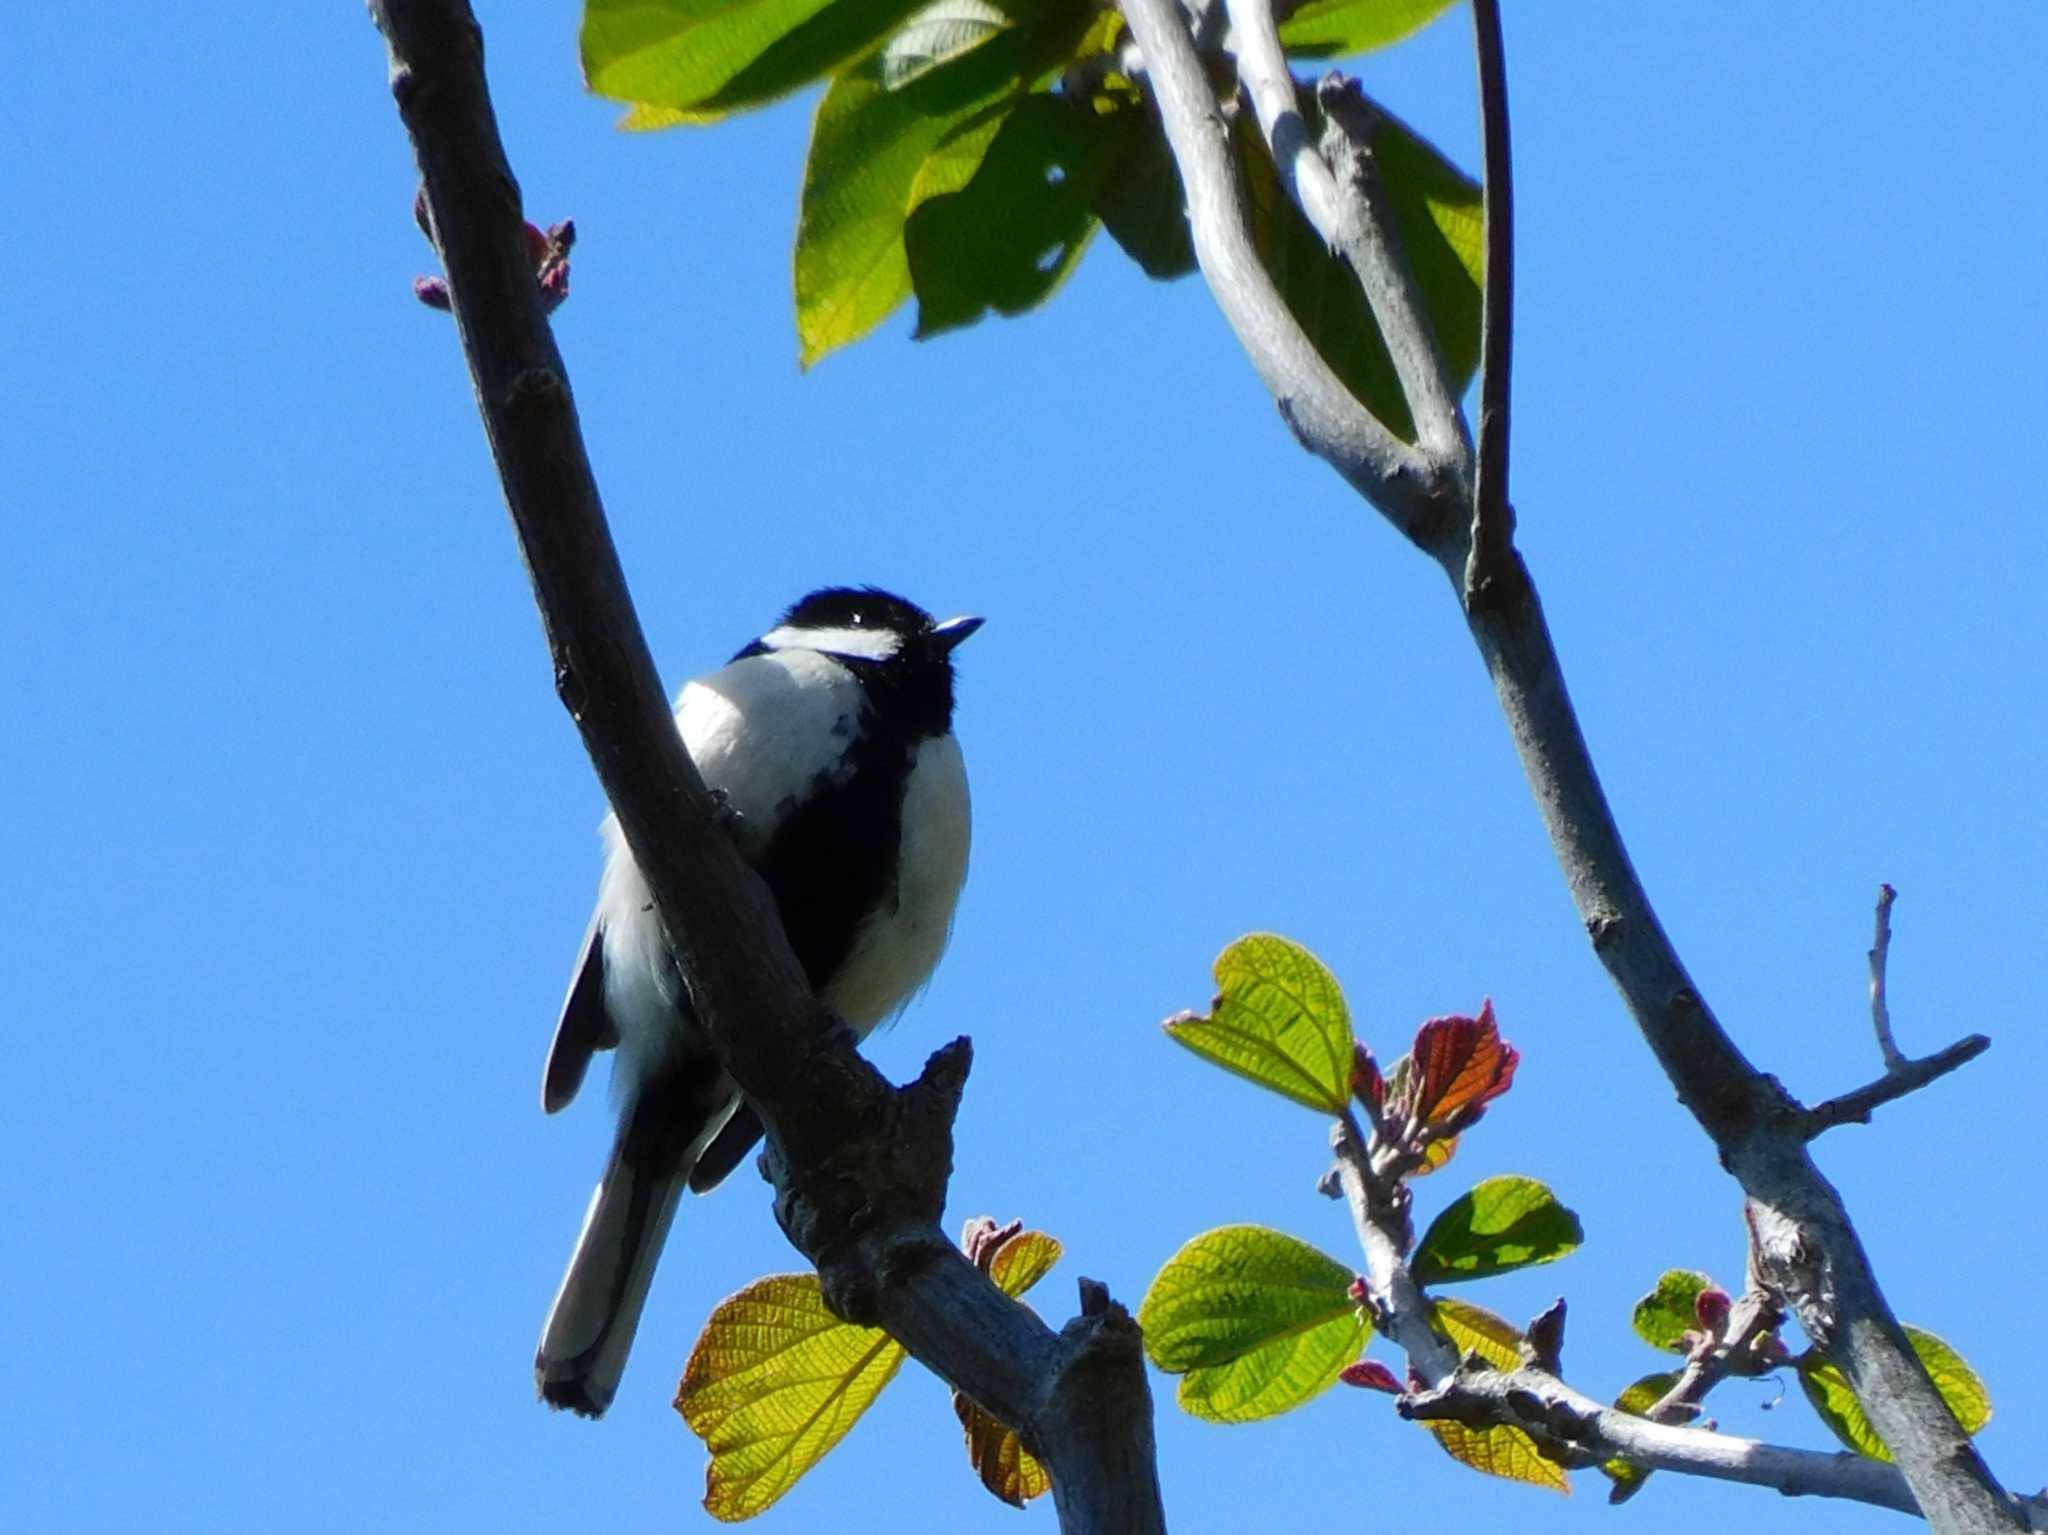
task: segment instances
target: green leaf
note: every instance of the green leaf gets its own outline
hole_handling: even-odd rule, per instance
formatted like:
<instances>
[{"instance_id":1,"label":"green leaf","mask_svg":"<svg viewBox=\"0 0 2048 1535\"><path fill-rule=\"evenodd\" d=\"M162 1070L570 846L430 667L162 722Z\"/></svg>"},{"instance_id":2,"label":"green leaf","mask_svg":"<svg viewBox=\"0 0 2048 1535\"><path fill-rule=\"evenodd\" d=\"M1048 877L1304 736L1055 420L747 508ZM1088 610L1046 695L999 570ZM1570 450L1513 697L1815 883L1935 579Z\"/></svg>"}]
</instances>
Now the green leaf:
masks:
<instances>
[{"instance_id":1,"label":"green leaf","mask_svg":"<svg viewBox=\"0 0 2048 1535\"><path fill-rule=\"evenodd\" d=\"M593 93L658 111L670 121L704 121L740 108L759 105L803 86L867 51L888 35L916 8L917 0L586 0L580 46L586 80ZM635 112L631 126L654 126L642 112Z\"/></svg>"},{"instance_id":2,"label":"green leaf","mask_svg":"<svg viewBox=\"0 0 2048 1535\"><path fill-rule=\"evenodd\" d=\"M1698 1296L1715 1285L1709 1275L1698 1271L1670 1270L1660 1276L1655 1288L1637 1302L1632 1315L1632 1326L1639 1336L1653 1348L1673 1352L1685 1353L1684 1335L1698 1325L1696 1308Z\"/></svg>"},{"instance_id":3,"label":"green leaf","mask_svg":"<svg viewBox=\"0 0 2048 1535\"><path fill-rule=\"evenodd\" d=\"M1679 1380L1675 1372L1658 1372L1641 1377L1622 1392L1614 1404L1618 1409L1640 1416L1665 1396ZM1602 1463L1600 1469L1614 1484L1610 1491L1610 1502L1618 1504L1635 1495L1651 1473L1650 1469L1618 1457Z\"/></svg>"},{"instance_id":4,"label":"green leaf","mask_svg":"<svg viewBox=\"0 0 2048 1535\"><path fill-rule=\"evenodd\" d=\"M748 1519L773 1504L844 1436L901 1366L906 1352L883 1331L846 1325L825 1309L815 1273L762 1278L720 1304L707 1323L691 1355L674 1405L711 1453L704 1507L720 1520Z\"/></svg>"},{"instance_id":5,"label":"green leaf","mask_svg":"<svg viewBox=\"0 0 2048 1535\"><path fill-rule=\"evenodd\" d=\"M923 199L959 190L972 176L979 161L960 152L981 131L983 150L999 128L1002 108L1068 51L1088 23L1085 15L1007 29L890 91L882 84L880 55L835 80L817 110L806 166L795 255L795 291L801 362L806 366L868 333L909 296L913 288L904 243L905 223Z\"/></svg>"},{"instance_id":6,"label":"green leaf","mask_svg":"<svg viewBox=\"0 0 2048 1535\"><path fill-rule=\"evenodd\" d=\"M1344 1368L1358 1358L1371 1330L1350 1294L1353 1271L1299 1240L1268 1228L1247 1225L1219 1228L1192 1239L1159 1271L1141 1307L1139 1317L1149 1358L1162 1371L1183 1375L1178 1398L1185 1411L1214 1422L1244 1422L1272 1416L1307 1402L1333 1384Z\"/></svg>"},{"instance_id":7,"label":"green leaf","mask_svg":"<svg viewBox=\"0 0 2048 1535\"><path fill-rule=\"evenodd\" d=\"M1504 1424L1481 1429L1450 1421L1430 1421L1424 1426L1451 1457L1484 1473L1568 1494L1571 1488L1562 1468L1542 1455L1534 1440L1522 1429ZM1495 1369L1509 1372L1521 1366L1522 1333L1498 1314L1470 1303L1437 1298L1431 1300L1432 1321L1460 1353L1474 1352Z\"/></svg>"},{"instance_id":8,"label":"green leaf","mask_svg":"<svg viewBox=\"0 0 2048 1535\"><path fill-rule=\"evenodd\" d=\"M1505 1176L1487 1179L1446 1208L1430 1225L1410 1263L1415 1279L1423 1284L1473 1279L1554 1261L1576 1249L1584 1238L1579 1219L1542 1183L1525 1177Z\"/></svg>"},{"instance_id":9,"label":"green leaf","mask_svg":"<svg viewBox=\"0 0 2048 1535\"><path fill-rule=\"evenodd\" d=\"M1168 281L1194 271L1197 264L1179 173L1157 118L1141 101L1124 102L1119 114L1133 120L1126 150L1096 193L1096 213L1113 239L1148 277Z\"/></svg>"},{"instance_id":10,"label":"green leaf","mask_svg":"<svg viewBox=\"0 0 2048 1535\"><path fill-rule=\"evenodd\" d=\"M1311 1108L1334 1115L1344 1111L1349 1101L1349 1080L1354 1048L1348 1012L1340 989L1328 970L1305 948L1273 935L1252 934L1231 944L1218 958L1213 969L1219 992L1207 1017L1183 1014L1164 1025L1170 1037L1216 1064Z\"/></svg>"},{"instance_id":11,"label":"green leaf","mask_svg":"<svg viewBox=\"0 0 2048 1535\"><path fill-rule=\"evenodd\" d=\"M1062 96L1035 93L1016 104L977 155L972 174L958 191L924 199L906 222L905 246L919 307L919 339L974 322L991 309L1008 316L1022 313L1046 300L1077 264L1097 223L1092 208L1096 193L1127 145L1115 119Z\"/></svg>"},{"instance_id":12,"label":"green leaf","mask_svg":"<svg viewBox=\"0 0 2048 1535\"><path fill-rule=\"evenodd\" d=\"M1890 1462L1892 1454L1873 1428L1843 1373L1811 1352L1800 1361L1799 1376L1807 1397L1828 1427L1849 1448L1873 1459ZM1968 1435L1976 1435L1989 1420L1993 1409L1981 1379L1952 1347L1933 1333L1908 1325L1903 1330L1943 1400Z\"/></svg>"},{"instance_id":13,"label":"green leaf","mask_svg":"<svg viewBox=\"0 0 2048 1535\"><path fill-rule=\"evenodd\" d=\"M1453 0L1311 0L1280 25L1280 38L1287 53L1308 57L1349 56L1382 48L1415 33L1449 7Z\"/></svg>"}]
</instances>

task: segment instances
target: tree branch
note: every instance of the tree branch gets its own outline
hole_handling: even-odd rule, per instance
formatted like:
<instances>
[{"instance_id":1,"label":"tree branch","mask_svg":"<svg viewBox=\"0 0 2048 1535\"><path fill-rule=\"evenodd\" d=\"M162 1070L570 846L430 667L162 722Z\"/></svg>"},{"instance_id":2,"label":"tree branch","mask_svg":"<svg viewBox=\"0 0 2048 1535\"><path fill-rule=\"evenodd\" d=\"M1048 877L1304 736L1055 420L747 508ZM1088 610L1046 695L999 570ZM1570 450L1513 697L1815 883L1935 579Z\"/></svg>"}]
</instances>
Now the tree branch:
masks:
<instances>
[{"instance_id":1,"label":"tree branch","mask_svg":"<svg viewBox=\"0 0 2048 1535\"><path fill-rule=\"evenodd\" d=\"M1873 1023L1885 1069L1883 1076L1859 1089L1830 1099L1807 1111L1806 1122L1809 1139L1843 1122L1868 1123L1875 1108L1919 1089L1967 1063L1990 1047L1989 1038L1974 1033L1927 1057L1911 1060L1898 1049L1892 1029L1887 998L1887 965L1892 934L1890 914L1897 895L1892 886L1883 883L1876 904L1874 946L1868 951L1869 989Z\"/></svg>"},{"instance_id":2,"label":"tree branch","mask_svg":"<svg viewBox=\"0 0 2048 1535\"><path fill-rule=\"evenodd\" d=\"M1299 86L1286 61L1271 0L1229 0L1229 13L1238 48L1238 74L1286 190L1330 248L1348 262L1373 312L1415 423L1419 447L1450 476L1470 478L1472 448L1443 357L1403 255L1398 230L1372 160L1372 137L1379 115L1354 82L1332 73L1317 88L1326 124L1319 150L1297 106Z\"/></svg>"},{"instance_id":3,"label":"tree branch","mask_svg":"<svg viewBox=\"0 0 2048 1535\"><path fill-rule=\"evenodd\" d=\"M1466 606L1483 601L1485 588L1498 574L1510 577L1515 515L1508 497L1515 248L1514 244L1511 139L1504 53L1498 0L1472 0L1480 89L1484 166L1484 211L1486 242L1478 464L1475 480L1470 547L1463 581Z\"/></svg>"},{"instance_id":4,"label":"tree branch","mask_svg":"<svg viewBox=\"0 0 2048 1535\"><path fill-rule=\"evenodd\" d=\"M1468 1359L1445 1384L1397 1399L1397 1411L1415 1421L1455 1421L1482 1428L1502 1425L1519 1427L1570 1465L1591 1466L1619 1457L1642 1467L1772 1488L1788 1496L1816 1496L1845 1499L1917 1515L1921 1510L1898 1467L1856 1455L1798 1450L1711 1431L1661 1423L1602 1404L1573 1390L1547 1371L1531 1367L1503 1373ZM2011 1506L2016 1528L2043 1527L2033 1506L2014 1499Z\"/></svg>"},{"instance_id":5,"label":"tree branch","mask_svg":"<svg viewBox=\"0 0 2048 1535\"><path fill-rule=\"evenodd\" d=\"M658 904L697 1016L766 1124L780 1221L819 1272L828 1301L847 1319L883 1326L935 1372L1017 1430L1049 1469L1066 1531L1163 1531L1152 1449L1150 1397L1127 1315L1103 1299L1059 1336L991 1283L937 1228L951 1162L951 1124L970 1058L964 1039L936 1053L918 1081L899 1093L865 1062L809 992L765 886L738 855L675 728L626 589L582 440L564 367L547 324L525 243L518 188L503 154L483 75L481 34L464 0L373 0L371 11L389 46L391 88L418 160L431 226L484 423L553 655L556 683ZM1117 1487L1094 1484L1106 1465L1120 1469Z\"/></svg>"},{"instance_id":6,"label":"tree branch","mask_svg":"<svg viewBox=\"0 0 2048 1535\"><path fill-rule=\"evenodd\" d=\"M1174 0L1121 0L1181 175L1197 257L1216 301L1300 442L1326 461L1418 546L1432 549L1443 537L1443 474L1424 454L1395 436L1348 393L1295 320L1261 262L1250 238L1244 194L1229 146L1229 132Z\"/></svg>"},{"instance_id":7,"label":"tree branch","mask_svg":"<svg viewBox=\"0 0 2048 1535\"><path fill-rule=\"evenodd\" d=\"M1332 381L1309 345L1273 345L1266 309L1278 301L1247 237L1224 128L1172 0L1121 0L1148 67L1167 134L1183 178L1205 279L1305 446L1332 462L1450 576L1490 676L1576 907L1597 952L1682 1101L1714 1142L1722 1162L1744 1189L1766 1281L1819 1347L1841 1367L1934 1526L1945 1532L2018 1528L2014 1506L1938 1396L1885 1301L1841 1199L1808 1156L1806 1114L1774 1079L1756 1070L1716 1020L1665 935L1627 854L1580 730L1537 594L1504 516L1482 516L1476 496L1446 477L1415 478L1392 457L1373 460L1368 474L1344 450L1343 426L1360 408L1326 399ZM1507 261L1505 85L1495 4L1477 5L1488 120L1490 238L1488 362L1481 398L1495 407L1482 426L1480 453L1486 492L1506 507ZM1317 404L1311 416L1294 407L1308 398Z\"/></svg>"},{"instance_id":8,"label":"tree branch","mask_svg":"<svg viewBox=\"0 0 2048 1535\"><path fill-rule=\"evenodd\" d=\"M1892 935L1890 916L1897 892L1886 882L1881 885L1876 907L1873 947L1867 953L1869 972L1869 993L1873 1023L1883 1062L1888 1073L1902 1068L1907 1062L1897 1046L1891 1025L1887 993L1888 954Z\"/></svg>"}]
</instances>

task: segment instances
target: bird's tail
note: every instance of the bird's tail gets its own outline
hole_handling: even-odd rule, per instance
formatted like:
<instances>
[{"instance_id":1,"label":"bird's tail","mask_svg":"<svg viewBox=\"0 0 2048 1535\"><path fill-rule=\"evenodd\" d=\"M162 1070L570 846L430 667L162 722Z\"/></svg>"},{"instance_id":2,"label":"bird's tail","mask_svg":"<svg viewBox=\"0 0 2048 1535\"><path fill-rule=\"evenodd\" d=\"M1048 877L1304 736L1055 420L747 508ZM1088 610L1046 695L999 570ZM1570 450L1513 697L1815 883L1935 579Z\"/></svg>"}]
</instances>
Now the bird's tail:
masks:
<instances>
[{"instance_id":1,"label":"bird's tail","mask_svg":"<svg viewBox=\"0 0 2048 1535\"><path fill-rule=\"evenodd\" d=\"M594 1193L572 1256L543 1328L534 1366L539 1396L551 1406L594 1418L605 1413L618 1387L657 1263L691 1171L705 1146L730 1113L734 1101L713 1102L712 1083L649 1083L624 1110L608 1164Z\"/></svg>"}]
</instances>

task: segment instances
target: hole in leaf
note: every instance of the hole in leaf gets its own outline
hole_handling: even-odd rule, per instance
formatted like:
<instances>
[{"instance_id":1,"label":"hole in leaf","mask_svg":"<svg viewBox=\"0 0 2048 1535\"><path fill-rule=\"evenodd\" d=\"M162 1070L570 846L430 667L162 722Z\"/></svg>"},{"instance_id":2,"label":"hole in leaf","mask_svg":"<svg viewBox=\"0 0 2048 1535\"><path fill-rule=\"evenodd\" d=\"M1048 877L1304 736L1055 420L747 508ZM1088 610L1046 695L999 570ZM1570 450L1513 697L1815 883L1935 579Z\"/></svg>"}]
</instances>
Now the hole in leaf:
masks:
<instances>
[{"instance_id":1,"label":"hole in leaf","mask_svg":"<svg viewBox=\"0 0 2048 1535\"><path fill-rule=\"evenodd\" d=\"M1043 274L1050 274L1057 268L1065 256L1066 246L1057 243L1050 246L1037 257L1035 264L1038 271Z\"/></svg>"},{"instance_id":2,"label":"hole in leaf","mask_svg":"<svg viewBox=\"0 0 2048 1535\"><path fill-rule=\"evenodd\" d=\"M1057 164L1051 164L1046 167L1044 179L1048 186L1060 186L1067 180L1066 173L1063 167Z\"/></svg>"}]
</instances>

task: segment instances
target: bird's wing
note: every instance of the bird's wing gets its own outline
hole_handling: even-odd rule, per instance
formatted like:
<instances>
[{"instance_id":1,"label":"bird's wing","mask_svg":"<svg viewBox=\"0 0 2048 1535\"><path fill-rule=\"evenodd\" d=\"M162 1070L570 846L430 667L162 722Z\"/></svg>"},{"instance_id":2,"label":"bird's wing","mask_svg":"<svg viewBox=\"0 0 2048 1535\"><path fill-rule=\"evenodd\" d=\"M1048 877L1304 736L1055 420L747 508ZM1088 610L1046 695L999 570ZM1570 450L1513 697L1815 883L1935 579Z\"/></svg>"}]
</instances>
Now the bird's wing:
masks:
<instances>
[{"instance_id":1,"label":"bird's wing","mask_svg":"<svg viewBox=\"0 0 2048 1535\"><path fill-rule=\"evenodd\" d=\"M688 1186L693 1193L706 1193L723 1181L764 1135L763 1127L750 1102L742 1102L718 1134L702 1152L689 1176Z\"/></svg>"},{"instance_id":2,"label":"bird's wing","mask_svg":"<svg viewBox=\"0 0 2048 1535\"><path fill-rule=\"evenodd\" d=\"M600 923L593 917L551 1044L544 1072L542 1101L545 1112L554 1113L568 1103L579 1090L593 1053L618 1045L618 1031L606 1011L604 992L604 945Z\"/></svg>"}]
</instances>

